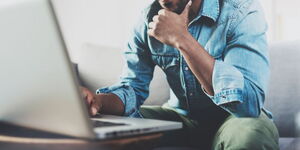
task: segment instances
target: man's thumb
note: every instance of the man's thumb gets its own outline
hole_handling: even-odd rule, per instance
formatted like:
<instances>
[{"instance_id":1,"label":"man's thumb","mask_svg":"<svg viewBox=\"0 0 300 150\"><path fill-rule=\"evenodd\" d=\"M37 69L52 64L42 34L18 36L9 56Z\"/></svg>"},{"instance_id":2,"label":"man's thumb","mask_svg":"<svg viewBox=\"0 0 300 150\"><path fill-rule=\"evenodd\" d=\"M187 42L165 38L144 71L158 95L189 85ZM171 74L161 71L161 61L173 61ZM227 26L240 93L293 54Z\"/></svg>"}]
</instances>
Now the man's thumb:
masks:
<instances>
[{"instance_id":1,"label":"man's thumb","mask_svg":"<svg viewBox=\"0 0 300 150\"><path fill-rule=\"evenodd\" d=\"M181 16L187 17L188 19L190 9L192 4L192 1L190 0L189 1L186 5L185 8L181 14Z\"/></svg>"}]
</instances>

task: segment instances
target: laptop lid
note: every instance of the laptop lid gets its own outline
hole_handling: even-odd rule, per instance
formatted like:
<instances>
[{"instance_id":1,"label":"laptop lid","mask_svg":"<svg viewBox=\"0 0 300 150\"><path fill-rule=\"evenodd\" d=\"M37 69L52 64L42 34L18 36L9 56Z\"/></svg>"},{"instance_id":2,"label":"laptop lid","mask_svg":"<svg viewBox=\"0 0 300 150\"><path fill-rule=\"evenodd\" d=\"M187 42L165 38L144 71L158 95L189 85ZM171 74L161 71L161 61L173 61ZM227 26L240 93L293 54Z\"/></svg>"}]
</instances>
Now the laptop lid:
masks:
<instances>
[{"instance_id":1,"label":"laptop lid","mask_svg":"<svg viewBox=\"0 0 300 150\"><path fill-rule=\"evenodd\" d=\"M55 15L52 9L50 0L0 0L0 53L0 72L1 70L0 80L1 84L0 89L0 121L6 122L23 126L77 137L90 138L95 137L87 112L86 107L79 93L77 81L73 74L73 72L63 40L56 21ZM76 100L80 102L73 102Z\"/></svg>"}]
</instances>

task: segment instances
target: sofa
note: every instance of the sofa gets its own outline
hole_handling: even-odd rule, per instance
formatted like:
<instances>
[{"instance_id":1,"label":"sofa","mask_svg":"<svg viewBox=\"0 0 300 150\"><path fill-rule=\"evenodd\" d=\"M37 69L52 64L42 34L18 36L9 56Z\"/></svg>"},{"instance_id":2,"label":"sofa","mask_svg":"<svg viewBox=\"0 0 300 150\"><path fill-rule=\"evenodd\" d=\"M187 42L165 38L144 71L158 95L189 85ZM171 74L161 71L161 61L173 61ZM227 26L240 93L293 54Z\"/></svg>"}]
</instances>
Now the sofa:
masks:
<instances>
[{"instance_id":1,"label":"sofa","mask_svg":"<svg viewBox=\"0 0 300 150\"><path fill-rule=\"evenodd\" d=\"M300 69L300 41L296 41L292 42L284 42L272 44L270 46L270 63L271 75L269 83L269 89L266 98L265 104L266 108L272 112L274 116L274 121L279 131L280 138L279 141L281 150L296 150L300 149L299 140L295 137L297 136L296 127L296 119L300 114Z\"/></svg>"},{"instance_id":2,"label":"sofa","mask_svg":"<svg viewBox=\"0 0 300 150\"><path fill-rule=\"evenodd\" d=\"M269 89L266 98L265 107L273 113L274 117L274 121L279 130L280 136L279 144L281 150L287 150L300 149L300 144L297 148L296 127L296 116L298 112L300 112L300 66L300 41L293 42L287 42L275 43L270 45L270 61L271 75ZM117 82L122 71L123 62L122 55L122 49L118 48L114 48L96 45L96 44L87 43L83 47L79 54L79 59L77 60L79 77L83 85L94 91L98 88L111 85ZM157 66L156 66L153 80L150 85L150 95L144 105L161 105L169 99L172 95L164 74ZM157 150L180 149L191 149L189 148L169 148L157 148Z\"/></svg>"}]
</instances>

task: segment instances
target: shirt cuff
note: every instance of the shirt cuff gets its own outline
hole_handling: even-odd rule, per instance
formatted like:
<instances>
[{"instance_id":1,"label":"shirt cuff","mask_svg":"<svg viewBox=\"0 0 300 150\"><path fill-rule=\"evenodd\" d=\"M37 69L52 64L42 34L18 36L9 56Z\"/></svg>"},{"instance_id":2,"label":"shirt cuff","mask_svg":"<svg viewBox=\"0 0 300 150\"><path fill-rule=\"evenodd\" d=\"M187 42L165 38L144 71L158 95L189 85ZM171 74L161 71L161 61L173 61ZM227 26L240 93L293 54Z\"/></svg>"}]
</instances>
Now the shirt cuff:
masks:
<instances>
[{"instance_id":1,"label":"shirt cuff","mask_svg":"<svg viewBox=\"0 0 300 150\"><path fill-rule=\"evenodd\" d=\"M202 88L203 92L210 98L212 99L215 104L219 106L221 105L238 102L239 103L243 103L243 99L244 79L243 74L236 68L233 66L225 63L225 62L218 60L215 61L215 62L212 79L214 92L215 94L214 96L210 95L205 91L203 87Z\"/></svg>"},{"instance_id":2,"label":"shirt cuff","mask_svg":"<svg viewBox=\"0 0 300 150\"><path fill-rule=\"evenodd\" d=\"M219 93L214 96L211 95L207 93L203 87L204 86L201 86L202 90L205 94L206 95L212 100L213 100L214 103L219 106L222 105L235 102L242 103L242 101L240 101L244 98L242 98L242 94L243 94L241 89L233 89L225 90Z\"/></svg>"},{"instance_id":3,"label":"shirt cuff","mask_svg":"<svg viewBox=\"0 0 300 150\"><path fill-rule=\"evenodd\" d=\"M125 107L124 117L125 116L139 117L138 116L137 114L139 114L137 107L136 96L133 88L127 85L121 84L120 84L112 86L103 88L96 90L96 94L104 93L108 94L109 93L114 94L119 97L119 98L123 103Z\"/></svg>"}]
</instances>

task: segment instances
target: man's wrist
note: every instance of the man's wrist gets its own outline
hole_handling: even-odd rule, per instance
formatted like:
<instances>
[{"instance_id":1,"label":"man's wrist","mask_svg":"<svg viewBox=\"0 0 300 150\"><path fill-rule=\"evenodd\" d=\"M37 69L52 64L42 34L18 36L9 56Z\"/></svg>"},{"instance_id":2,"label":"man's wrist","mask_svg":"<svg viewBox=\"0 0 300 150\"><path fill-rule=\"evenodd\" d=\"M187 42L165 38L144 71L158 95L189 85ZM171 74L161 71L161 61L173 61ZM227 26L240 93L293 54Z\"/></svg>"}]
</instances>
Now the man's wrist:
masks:
<instances>
[{"instance_id":1,"label":"man's wrist","mask_svg":"<svg viewBox=\"0 0 300 150\"><path fill-rule=\"evenodd\" d=\"M190 33L188 32L184 34L183 34L179 37L175 43L175 49L176 47L179 51L183 52L187 50L189 45L191 44L192 40L194 40L194 39Z\"/></svg>"}]
</instances>

